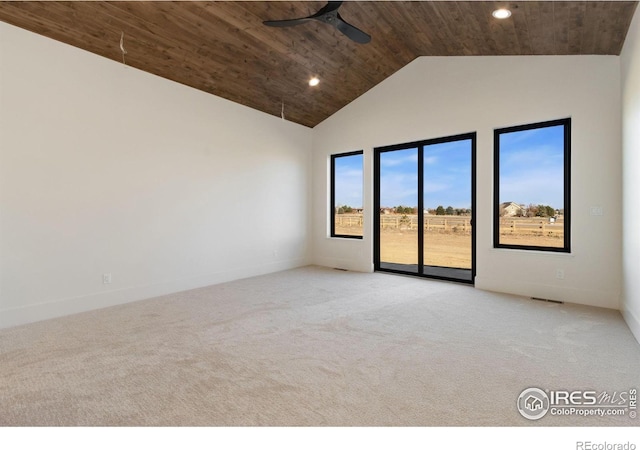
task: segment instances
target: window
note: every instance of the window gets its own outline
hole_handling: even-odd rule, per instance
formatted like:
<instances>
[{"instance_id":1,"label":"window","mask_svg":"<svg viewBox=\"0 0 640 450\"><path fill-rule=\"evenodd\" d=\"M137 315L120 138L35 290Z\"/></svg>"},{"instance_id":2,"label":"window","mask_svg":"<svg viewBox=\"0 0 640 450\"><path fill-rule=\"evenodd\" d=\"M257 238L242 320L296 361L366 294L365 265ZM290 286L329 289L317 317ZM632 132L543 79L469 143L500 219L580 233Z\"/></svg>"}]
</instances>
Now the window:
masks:
<instances>
[{"instance_id":1,"label":"window","mask_svg":"<svg viewBox=\"0 0 640 450\"><path fill-rule=\"evenodd\" d=\"M538 123L494 130L494 247L562 252L570 252L570 130L571 120L567 119Z\"/></svg>"},{"instance_id":2,"label":"window","mask_svg":"<svg viewBox=\"0 0 640 450\"><path fill-rule=\"evenodd\" d=\"M331 156L331 237L336 237L362 239L363 233L363 151L346 153Z\"/></svg>"}]
</instances>

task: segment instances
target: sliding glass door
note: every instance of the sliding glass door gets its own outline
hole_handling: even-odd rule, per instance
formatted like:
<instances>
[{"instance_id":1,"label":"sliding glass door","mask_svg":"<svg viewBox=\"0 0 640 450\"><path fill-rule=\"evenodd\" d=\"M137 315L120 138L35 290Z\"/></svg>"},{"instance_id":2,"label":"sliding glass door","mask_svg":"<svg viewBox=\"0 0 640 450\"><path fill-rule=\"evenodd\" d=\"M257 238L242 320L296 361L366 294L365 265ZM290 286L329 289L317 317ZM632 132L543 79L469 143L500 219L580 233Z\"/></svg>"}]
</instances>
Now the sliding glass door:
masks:
<instances>
[{"instance_id":1,"label":"sliding glass door","mask_svg":"<svg viewBox=\"0 0 640 450\"><path fill-rule=\"evenodd\" d=\"M380 213L375 215L375 269L472 283L475 272L474 230L473 225L475 197L474 184L475 160L475 133L375 149L375 195L376 209Z\"/></svg>"},{"instance_id":2,"label":"sliding glass door","mask_svg":"<svg viewBox=\"0 0 640 450\"><path fill-rule=\"evenodd\" d=\"M417 213L418 207L418 191L417 187L418 175L416 170L418 158L418 148L410 148L383 152L379 154L380 205L385 205L380 210L378 233L378 237L380 258L386 268L405 272L418 273L419 257L419 239Z\"/></svg>"}]
</instances>

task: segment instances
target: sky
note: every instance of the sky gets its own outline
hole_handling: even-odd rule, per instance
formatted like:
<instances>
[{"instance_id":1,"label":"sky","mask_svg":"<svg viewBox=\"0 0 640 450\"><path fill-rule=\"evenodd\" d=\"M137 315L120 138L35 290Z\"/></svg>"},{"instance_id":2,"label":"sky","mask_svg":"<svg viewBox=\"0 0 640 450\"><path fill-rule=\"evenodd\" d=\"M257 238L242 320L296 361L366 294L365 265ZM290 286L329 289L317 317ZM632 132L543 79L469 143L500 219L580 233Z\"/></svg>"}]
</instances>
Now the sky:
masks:
<instances>
[{"instance_id":1,"label":"sky","mask_svg":"<svg viewBox=\"0 0 640 450\"><path fill-rule=\"evenodd\" d=\"M466 140L424 146L424 205L426 209L434 209L438 206L458 208L471 208L471 140ZM418 190L417 177L418 148L404 150L385 152L381 153L380 158L381 171L380 204L383 207L405 206L416 207L418 202L417 195Z\"/></svg>"},{"instance_id":2,"label":"sky","mask_svg":"<svg viewBox=\"0 0 640 450\"><path fill-rule=\"evenodd\" d=\"M557 126L500 134L500 180L499 191L500 203L507 202L513 202L526 205L533 204L549 205L556 209L562 209L564 205L564 126Z\"/></svg>"},{"instance_id":3,"label":"sky","mask_svg":"<svg viewBox=\"0 0 640 450\"><path fill-rule=\"evenodd\" d=\"M515 202L521 204L543 204L559 209L563 209L564 126L551 127L500 134L500 202ZM434 209L438 206L458 208L471 208L471 140L463 140L424 146L424 205L426 209ZM380 153L380 203L381 207L392 207L401 206L417 207L418 148L385 152ZM336 204L361 208L363 191L363 155L336 158Z\"/></svg>"},{"instance_id":4,"label":"sky","mask_svg":"<svg viewBox=\"0 0 640 450\"><path fill-rule=\"evenodd\" d=\"M337 206L350 206L354 208L362 208L363 204L363 154L340 157L335 159L335 200Z\"/></svg>"}]
</instances>

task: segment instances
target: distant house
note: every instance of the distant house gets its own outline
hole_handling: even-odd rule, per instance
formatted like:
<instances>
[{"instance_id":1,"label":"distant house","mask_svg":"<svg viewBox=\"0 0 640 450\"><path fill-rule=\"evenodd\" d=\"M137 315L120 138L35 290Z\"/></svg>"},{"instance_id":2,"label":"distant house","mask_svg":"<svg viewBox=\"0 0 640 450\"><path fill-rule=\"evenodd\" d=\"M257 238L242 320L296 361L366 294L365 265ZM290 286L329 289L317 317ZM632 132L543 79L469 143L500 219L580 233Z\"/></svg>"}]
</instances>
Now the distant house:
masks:
<instances>
[{"instance_id":1,"label":"distant house","mask_svg":"<svg viewBox=\"0 0 640 450\"><path fill-rule=\"evenodd\" d=\"M521 216L525 214L525 208L521 205L514 202L505 202L500 204L500 215L504 217L508 217Z\"/></svg>"}]
</instances>

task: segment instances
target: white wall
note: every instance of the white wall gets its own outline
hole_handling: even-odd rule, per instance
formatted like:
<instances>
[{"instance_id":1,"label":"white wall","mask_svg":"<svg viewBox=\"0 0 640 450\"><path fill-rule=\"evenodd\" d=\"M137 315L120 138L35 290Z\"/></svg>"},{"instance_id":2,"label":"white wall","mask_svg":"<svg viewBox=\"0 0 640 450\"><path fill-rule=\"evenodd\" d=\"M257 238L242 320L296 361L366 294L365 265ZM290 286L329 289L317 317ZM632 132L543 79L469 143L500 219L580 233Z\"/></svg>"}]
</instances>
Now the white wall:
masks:
<instances>
[{"instance_id":1,"label":"white wall","mask_svg":"<svg viewBox=\"0 0 640 450\"><path fill-rule=\"evenodd\" d=\"M0 22L0 328L18 324L307 264L310 225L309 216L312 130L142 72ZM102 273L112 273L112 284L103 284Z\"/></svg>"},{"instance_id":2,"label":"white wall","mask_svg":"<svg viewBox=\"0 0 640 450\"><path fill-rule=\"evenodd\" d=\"M423 57L416 60L314 128L313 250L315 264L365 271L372 270L373 229L372 154L374 147L477 131L477 268L476 287L485 289L618 309L621 280L621 155L620 68L619 57L595 56L567 57L556 56L520 57ZM568 255L492 248L493 129L555 119L572 117L572 253ZM365 150L365 235L362 242L328 238L327 159L329 154L359 149ZM605 212L603 217L589 216L590 206L601 206ZM565 280L556 279L557 268L565 269Z\"/></svg>"},{"instance_id":3,"label":"white wall","mask_svg":"<svg viewBox=\"0 0 640 450\"><path fill-rule=\"evenodd\" d=\"M622 121L623 131L623 287L621 306L622 313L638 341L640 341L640 186L640 30L640 14L635 14L621 55L622 97L623 116Z\"/></svg>"}]
</instances>

